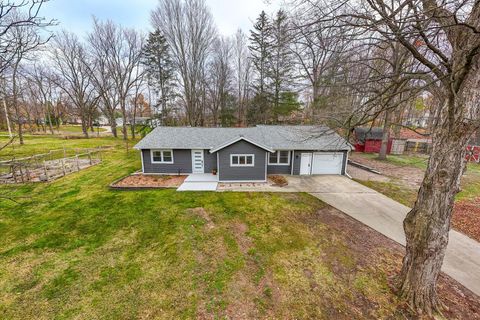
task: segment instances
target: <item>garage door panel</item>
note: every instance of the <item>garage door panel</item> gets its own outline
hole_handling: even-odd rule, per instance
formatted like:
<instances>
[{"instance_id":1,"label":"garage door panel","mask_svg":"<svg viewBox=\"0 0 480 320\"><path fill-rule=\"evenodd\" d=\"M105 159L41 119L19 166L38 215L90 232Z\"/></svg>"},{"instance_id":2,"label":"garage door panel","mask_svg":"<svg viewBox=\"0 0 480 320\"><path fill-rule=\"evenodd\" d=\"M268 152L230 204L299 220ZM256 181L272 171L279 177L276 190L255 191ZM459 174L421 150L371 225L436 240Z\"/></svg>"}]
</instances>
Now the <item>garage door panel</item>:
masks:
<instances>
[{"instance_id":1,"label":"garage door panel","mask_svg":"<svg viewBox=\"0 0 480 320\"><path fill-rule=\"evenodd\" d=\"M312 174L341 174L343 165L343 153L323 153L319 152L313 154Z\"/></svg>"}]
</instances>

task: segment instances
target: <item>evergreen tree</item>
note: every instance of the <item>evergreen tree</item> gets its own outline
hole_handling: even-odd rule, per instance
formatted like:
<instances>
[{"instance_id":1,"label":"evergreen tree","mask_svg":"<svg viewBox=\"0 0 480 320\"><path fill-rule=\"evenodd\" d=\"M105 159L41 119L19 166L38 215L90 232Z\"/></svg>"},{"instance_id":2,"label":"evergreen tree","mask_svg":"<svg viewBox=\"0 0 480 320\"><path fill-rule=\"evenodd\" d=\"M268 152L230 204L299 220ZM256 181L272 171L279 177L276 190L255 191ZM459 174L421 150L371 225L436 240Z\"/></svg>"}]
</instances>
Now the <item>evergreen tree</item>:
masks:
<instances>
[{"instance_id":1,"label":"evergreen tree","mask_svg":"<svg viewBox=\"0 0 480 320\"><path fill-rule=\"evenodd\" d=\"M288 18L283 10L279 10L272 24L271 31L271 39L270 43L272 48L268 61L267 75L270 80L272 87L272 94L271 98L272 106L272 116L274 117L274 121L278 121L278 116L281 115L286 116L285 112L289 109L285 106L293 105L286 101L282 101L286 97L292 98L292 94L282 94L285 92L290 91L292 72L294 65L294 59L292 49L291 51L292 35L289 26L289 22Z\"/></svg>"},{"instance_id":2,"label":"evergreen tree","mask_svg":"<svg viewBox=\"0 0 480 320\"><path fill-rule=\"evenodd\" d=\"M168 118L170 110L169 107L171 102L175 97L175 72L173 62L171 58L170 49L166 39L160 30L157 29L149 34L146 45L144 46L142 63L145 67L149 85L152 86L157 97L156 108L161 110L161 114L162 118Z\"/></svg>"},{"instance_id":3,"label":"evergreen tree","mask_svg":"<svg viewBox=\"0 0 480 320\"><path fill-rule=\"evenodd\" d=\"M271 42L272 36L272 26L268 17L264 11L262 11L254 25L254 29L250 31L250 42L249 49L251 53L251 58L255 73L255 78L252 85L254 92L254 100L248 111L248 115L247 116L250 122L267 122L268 118L268 113L270 105L269 101L270 91L270 85L268 77L268 69L272 48Z\"/></svg>"}]
</instances>

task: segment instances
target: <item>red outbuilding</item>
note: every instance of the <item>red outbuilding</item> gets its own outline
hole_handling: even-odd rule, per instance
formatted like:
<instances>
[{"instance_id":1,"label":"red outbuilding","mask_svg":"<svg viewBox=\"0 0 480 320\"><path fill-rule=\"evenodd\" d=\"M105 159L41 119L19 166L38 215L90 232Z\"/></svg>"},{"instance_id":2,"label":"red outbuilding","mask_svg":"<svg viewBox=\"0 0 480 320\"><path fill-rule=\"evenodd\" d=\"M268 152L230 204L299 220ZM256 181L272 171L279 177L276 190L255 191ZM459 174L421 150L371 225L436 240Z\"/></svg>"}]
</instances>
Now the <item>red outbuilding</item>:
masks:
<instances>
[{"instance_id":1,"label":"red outbuilding","mask_svg":"<svg viewBox=\"0 0 480 320\"><path fill-rule=\"evenodd\" d=\"M353 129L353 134L355 151L359 152L372 153L379 153L381 148L383 133L383 128L373 127L357 127ZM387 153L390 154L392 146L392 140L390 137L387 148Z\"/></svg>"}]
</instances>

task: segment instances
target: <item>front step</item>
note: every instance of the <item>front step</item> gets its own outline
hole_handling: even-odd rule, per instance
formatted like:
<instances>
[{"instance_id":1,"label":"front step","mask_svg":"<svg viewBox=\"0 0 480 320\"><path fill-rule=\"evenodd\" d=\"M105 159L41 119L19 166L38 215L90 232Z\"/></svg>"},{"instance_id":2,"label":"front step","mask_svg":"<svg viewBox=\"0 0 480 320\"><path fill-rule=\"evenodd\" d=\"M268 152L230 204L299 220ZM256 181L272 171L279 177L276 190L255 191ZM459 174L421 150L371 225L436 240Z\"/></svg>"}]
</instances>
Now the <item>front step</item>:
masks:
<instances>
[{"instance_id":1,"label":"front step","mask_svg":"<svg viewBox=\"0 0 480 320\"><path fill-rule=\"evenodd\" d=\"M185 181L178 189L177 187L177 191L215 191L217 190L218 182L214 182L208 181L209 182L204 181L200 182L195 182Z\"/></svg>"}]
</instances>

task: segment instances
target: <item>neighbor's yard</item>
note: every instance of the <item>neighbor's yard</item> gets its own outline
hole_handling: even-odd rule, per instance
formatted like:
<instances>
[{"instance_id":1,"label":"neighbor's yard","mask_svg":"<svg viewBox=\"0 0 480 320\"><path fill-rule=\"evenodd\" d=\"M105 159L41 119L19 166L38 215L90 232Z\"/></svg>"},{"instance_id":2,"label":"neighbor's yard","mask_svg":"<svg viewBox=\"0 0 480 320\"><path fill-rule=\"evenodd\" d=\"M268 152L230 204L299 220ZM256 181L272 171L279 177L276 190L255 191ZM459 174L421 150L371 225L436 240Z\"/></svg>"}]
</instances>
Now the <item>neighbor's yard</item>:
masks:
<instances>
[{"instance_id":1,"label":"neighbor's yard","mask_svg":"<svg viewBox=\"0 0 480 320\"><path fill-rule=\"evenodd\" d=\"M108 139L72 140L37 138L28 141L28 146L7 151L22 154L65 145L114 145L116 149L106 152L103 163L49 184L38 184L19 187L0 187L0 193L14 195L17 203L0 198L0 319L133 319L225 318L238 319L252 318L287 319L368 319L377 318L404 319L410 315L408 309L401 304L389 288L391 277L399 269L403 248L307 194L226 193L178 193L173 190L116 191L108 189L107 184L140 168L139 156L131 149L128 156L121 140ZM450 309L445 313L448 318L480 319L478 299L455 282L442 276L440 291L443 301Z\"/></svg>"},{"instance_id":2,"label":"neighbor's yard","mask_svg":"<svg viewBox=\"0 0 480 320\"><path fill-rule=\"evenodd\" d=\"M380 171L382 175L369 174L362 170L350 166L349 170L355 180L407 206L412 207L416 200L418 189L422 181L428 160L427 156L413 155L389 156L387 161L380 161L376 160L377 154L352 153L351 159L374 168ZM474 163L468 163L467 170L462 178L461 188L461 192L457 194L453 217L452 218L452 227L457 230L480 242L480 164Z\"/></svg>"}]
</instances>

